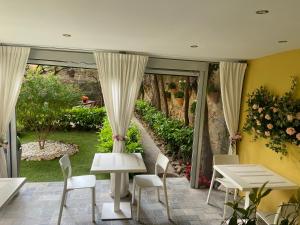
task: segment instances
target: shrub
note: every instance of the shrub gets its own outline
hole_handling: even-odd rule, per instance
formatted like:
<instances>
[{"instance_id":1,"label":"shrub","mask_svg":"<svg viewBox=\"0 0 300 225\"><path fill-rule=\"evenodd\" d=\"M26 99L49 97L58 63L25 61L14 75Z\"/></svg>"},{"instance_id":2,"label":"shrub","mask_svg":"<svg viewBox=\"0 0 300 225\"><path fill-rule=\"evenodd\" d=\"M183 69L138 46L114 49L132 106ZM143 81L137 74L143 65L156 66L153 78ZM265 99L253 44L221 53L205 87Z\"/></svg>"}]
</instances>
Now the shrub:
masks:
<instances>
[{"instance_id":1,"label":"shrub","mask_svg":"<svg viewBox=\"0 0 300 225\"><path fill-rule=\"evenodd\" d=\"M125 152L130 153L136 152L137 153L143 153L143 150L141 142L141 135L139 130L137 126L131 123L126 135L125 148ZM112 152L113 148L113 140L112 136L113 136L111 128L107 116L104 120L102 129L101 130L98 134L98 139L99 143L97 147L100 152Z\"/></svg>"},{"instance_id":2,"label":"shrub","mask_svg":"<svg viewBox=\"0 0 300 225\"><path fill-rule=\"evenodd\" d=\"M184 96L184 92L180 91L179 91L175 93L175 98L183 98Z\"/></svg>"},{"instance_id":3,"label":"shrub","mask_svg":"<svg viewBox=\"0 0 300 225\"><path fill-rule=\"evenodd\" d=\"M58 124L57 122L62 114L66 109L78 104L81 95L79 89L69 84L64 84L58 80L58 78L52 74L42 74L42 71L35 69L28 69L26 75L26 77L22 86L17 105L17 115L18 123L22 125L26 129L35 131L37 136L40 148L44 148L45 141L49 134Z\"/></svg>"},{"instance_id":4,"label":"shrub","mask_svg":"<svg viewBox=\"0 0 300 225\"><path fill-rule=\"evenodd\" d=\"M193 128L184 125L182 121L172 118L167 118L163 113L159 111L148 103L146 101L138 100L136 104L136 111L141 117L149 126L154 132L157 136L161 138L173 153L187 161L191 158L192 153L193 137Z\"/></svg>"},{"instance_id":5,"label":"shrub","mask_svg":"<svg viewBox=\"0 0 300 225\"><path fill-rule=\"evenodd\" d=\"M96 107L92 108L80 107L74 107L70 109L68 109L62 113L61 117L59 121L59 128L62 129L66 129L87 130L97 130L102 127L103 122L104 118L106 115L105 109L104 107L100 108Z\"/></svg>"},{"instance_id":6,"label":"shrub","mask_svg":"<svg viewBox=\"0 0 300 225\"><path fill-rule=\"evenodd\" d=\"M168 84L168 88L171 89L176 89L177 85L173 82L171 82Z\"/></svg>"}]
</instances>

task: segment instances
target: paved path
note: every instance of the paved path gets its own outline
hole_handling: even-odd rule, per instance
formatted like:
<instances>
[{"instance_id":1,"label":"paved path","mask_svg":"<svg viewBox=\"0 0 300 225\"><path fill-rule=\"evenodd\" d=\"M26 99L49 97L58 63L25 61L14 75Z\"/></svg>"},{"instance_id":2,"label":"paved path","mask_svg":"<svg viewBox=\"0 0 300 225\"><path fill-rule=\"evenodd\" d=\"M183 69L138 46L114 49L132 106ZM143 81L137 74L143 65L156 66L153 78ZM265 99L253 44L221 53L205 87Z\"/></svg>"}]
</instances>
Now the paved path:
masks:
<instances>
[{"instance_id":1,"label":"paved path","mask_svg":"<svg viewBox=\"0 0 300 225\"><path fill-rule=\"evenodd\" d=\"M142 143L144 150L144 160L147 168L147 172L151 174L152 172L152 175L155 171L155 164L157 157L157 156L160 151L160 150L157 146L152 138L147 131L139 121L138 119L134 117L132 120L138 127L141 133L142 139ZM169 174L173 176L176 174L172 166L170 165L168 169L168 174Z\"/></svg>"}]
</instances>

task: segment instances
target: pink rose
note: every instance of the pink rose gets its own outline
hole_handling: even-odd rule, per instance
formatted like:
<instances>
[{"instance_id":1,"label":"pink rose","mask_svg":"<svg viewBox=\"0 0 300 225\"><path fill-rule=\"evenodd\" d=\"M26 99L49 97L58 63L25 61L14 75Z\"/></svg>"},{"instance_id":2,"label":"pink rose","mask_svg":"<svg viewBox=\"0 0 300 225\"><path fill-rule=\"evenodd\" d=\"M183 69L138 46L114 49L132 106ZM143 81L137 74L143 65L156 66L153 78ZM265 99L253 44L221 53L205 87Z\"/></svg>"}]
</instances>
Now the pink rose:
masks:
<instances>
[{"instance_id":1,"label":"pink rose","mask_svg":"<svg viewBox=\"0 0 300 225\"><path fill-rule=\"evenodd\" d=\"M292 115L287 115L287 120L290 122L292 122L294 118L294 116Z\"/></svg>"},{"instance_id":2,"label":"pink rose","mask_svg":"<svg viewBox=\"0 0 300 225\"><path fill-rule=\"evenodd\" d=\"M265 119L270 120L271 120L271 116L268 114L266 114L265 117Z\"/></svg>"},{"instance_id":3,"label":"pink rose","mask_svg":"<svg viewBox=\"0 0 300 225\"><path fill-rule=\"evenodd\" d=\"M260 114L263 110L263 108L261 106L259 109L258 107L258 111Z\"/></svg>"},{"instance_id":4,"label":"pink rose","mask_svg":"<svg viewBox=\"0 0 300 225\"><path fill-rule=\"evenodd\" d=\"M251 107L255 110L258 109L258 105L256 104L255 104Z\"/></svg>"},{"instance_id":5,"label":"pink rose","mask_svg":"<svg viewBox=\"0 0 300 225\"><path fill-rule=\"evenodd\" d=\"M269 123L268 125L267 123L267 127L268 129L272 129L273 127L273 125Z\"/></svg>"},{"instance_id":6,"label":"pink rose","mask_svg":"<svg viewBox=\"0 0 300 225\"><path fill-rule=\"evenodd\" d=\"M265 133L265 136L269 137L270 136L270 132L269 131L265 131L264 135Z\"/></svg>"},{"instance_id":7,"label":"pink rose","mask_svg":"<svg viewBox=\"0 0 300 225\"><path fill-rule=\"evenodd\" d=\"M296 119L299 120L300 120L300 112L297 112L296 115Z\"/></svg>"},{"instance_id":8,"label":"pink rose","mask_svg":"<svg viewBox=\"0 0 300 225\"><path fill-rule=\"evenodd\" d=\"M299 140L300 142L300 133L297 133L296 137L298 141Z\"/></svg>"},{"instance_id":9,"label":"pink rose","mask_svg":"<svg viewBox=\"0 0 300 225\"><path fill-rule=\"evenodd\" d=\"M256 120L256 123L259 127L261 124L262 123L258 120Z\"/></svg>"},{"instance_id":10,"label":"pink rose","mask_svg":"<svg viewBox=\"0 0 300 225\"><path fill-rule=\"evenodd\" d=\"M296 132L296 130L292 127L290 127L286 129L286 133L291 136L295 134Z\"/></svg>"}]
</instances>

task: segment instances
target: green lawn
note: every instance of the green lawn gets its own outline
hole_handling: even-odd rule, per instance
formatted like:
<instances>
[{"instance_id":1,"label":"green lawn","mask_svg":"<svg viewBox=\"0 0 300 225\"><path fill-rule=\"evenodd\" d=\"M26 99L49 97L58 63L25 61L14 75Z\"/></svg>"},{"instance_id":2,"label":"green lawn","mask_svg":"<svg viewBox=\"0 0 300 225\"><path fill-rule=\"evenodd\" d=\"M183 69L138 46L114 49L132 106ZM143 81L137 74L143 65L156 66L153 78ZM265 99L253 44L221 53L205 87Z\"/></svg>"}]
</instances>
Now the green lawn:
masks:
<instances>
[{"instance_id":1,"label":"green lawn","mask_svg":"<svg viewBox=\"0 0 300 225\"><path fill-rule=\"evenodd\" d=\"M94 155L97 151L96 145L97 143L97 136L96 132L72 131L66 132L56 132L50 135L49 140L54 140L61 141L67 143L71 143L79 145L79 152L72 156L70 158L72 165L72 175L85 175L90 173L90 169ZM63 179L61 169L59 165L58 158L54 160L44 161L21 161L21 168L20 172L22 177L27 177L28 181L36 182L49 181L62 181ZM26 133L21 135L21 140L22 144L25 143L30 142L35 140L34 133ZM108 179L110 175L106 174L97 175L97 179Z\"/></svg>"}]
</instances>

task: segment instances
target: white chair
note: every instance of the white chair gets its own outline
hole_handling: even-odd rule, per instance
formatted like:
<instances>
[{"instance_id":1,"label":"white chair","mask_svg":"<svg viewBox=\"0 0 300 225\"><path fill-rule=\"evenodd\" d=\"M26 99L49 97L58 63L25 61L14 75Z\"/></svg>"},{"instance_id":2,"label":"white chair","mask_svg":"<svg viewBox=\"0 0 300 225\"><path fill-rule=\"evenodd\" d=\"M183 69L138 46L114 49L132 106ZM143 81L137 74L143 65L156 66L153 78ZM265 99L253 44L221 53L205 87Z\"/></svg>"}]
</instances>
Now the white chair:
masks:
<instances>
[{"instance_id":1,"label":"white chair","mask_svg":"<svg viewBox=\"0 0 300 225\"><path fill-rule=\"evenodd\" d=\"M296 214L297 206L297 205L293 203L283 203L278 207L277 212L267 212L257 211L256 215L259 218L263 221L268 225L273 225L280 224L281 222L284 218L288 218L290 223Z\"/></svg>"},{"instance_id":2,"label":"white chair","mask_svg":"<svg viewBox=\"0 0 300 225\"><path fill-rule=\"evenodd\" d=\"M230 181L223 177L222 178L220 177L217 178L217 171L213 170L213 173L209 190L206 203L208 204L213 186L215 181L219 182L221 185L225 187L225 201L224 206L223 219L225 219L227 206L225 205L228 201L228 197L229 189L234 189L234 200L235 200L237 195L238 189L238 187L230 182ZM227 155L223 154L225 155L214 155L213 160L213 165L224 165L235 164L239 164L239 159L237 155Z\"/></svg>"},{"instance_id":3,"label":"white chair","mask_svg":"<svg viewBox=\"0 0 300 225\"><path fill-rule=\"evenodd\" d=\"M169 165L169 159L161 153L159 153L157 159L155 166L155 175L136 175L133 180L132 202L132 204L134 204L135 198L135 190L136 186L138 187L138 191L137 212L137 219L139 222L140 216L140 210L141 194L141 190L142 188L155 187L157 188L157 193L158 201L160 201L160 195L159 190L162 186L163 187L165 198L165 203L167 210L167 214L169 221L170 219L170 215L168 201L166 182L166 179L167 169ZM159 166L163 171L163 178L162 181L158 175L158 170Z\"/></svg>"},{"instance_id":4,"label":"white chair","mask_svg":"<svg viewBox=\"0 0 300 225\"><path fill-rule=\"evenodd\" d=\"M72 178L72 170L70 161L68 155L64 155L59 161L63 173L64 179L64 186L62 198L60 208L58 222L57 224L60 225L62 216L63 207L66 206L67 197L67 193L70 191L77 189L81 189L90 188L92 192L92 219L94 223L95 221L95 207L96 201L95 203L96 198L95 197L96 177L93 175L73 176Z\"/></svg>"}]
</instances>

